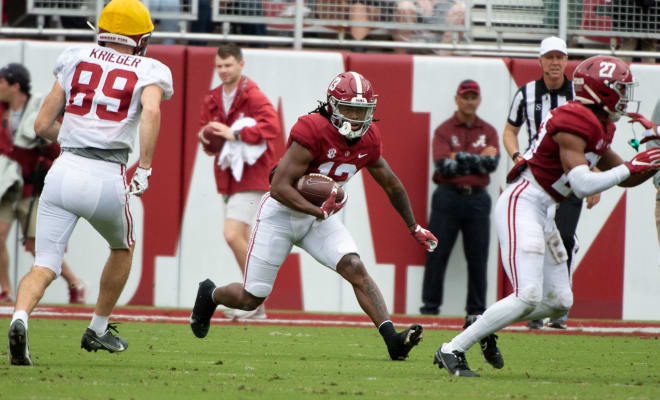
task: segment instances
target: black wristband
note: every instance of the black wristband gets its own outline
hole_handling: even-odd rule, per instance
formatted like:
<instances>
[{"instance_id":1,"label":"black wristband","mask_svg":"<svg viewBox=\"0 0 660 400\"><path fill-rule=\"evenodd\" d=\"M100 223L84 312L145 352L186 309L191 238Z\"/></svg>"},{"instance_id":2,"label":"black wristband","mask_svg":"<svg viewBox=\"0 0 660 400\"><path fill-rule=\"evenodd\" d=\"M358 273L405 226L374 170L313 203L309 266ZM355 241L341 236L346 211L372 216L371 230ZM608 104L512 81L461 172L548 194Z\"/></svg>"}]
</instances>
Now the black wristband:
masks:
<instances>
[{"instance_id":1,"label":"black wristband","mask_svg":"<svg viewBox=\"0 0 660 400\"><path fill-rule=\"evenodd\" d=\"M514 162L516 161L516 157L517 159L519 155L520 157L520 152L515 152L511 157Z\"/></svg>"},{"instance_id":2,"label":"black wristband","mask_svg":"<svg viewBox=\"0 0 660 400\"><path fill-rule=\"evenodd\" d=\"M238 130L234 130L233 132L234 138L236 141L240 141L241 139L240 135L240 131Z\"/></svg>"}]
</instances>

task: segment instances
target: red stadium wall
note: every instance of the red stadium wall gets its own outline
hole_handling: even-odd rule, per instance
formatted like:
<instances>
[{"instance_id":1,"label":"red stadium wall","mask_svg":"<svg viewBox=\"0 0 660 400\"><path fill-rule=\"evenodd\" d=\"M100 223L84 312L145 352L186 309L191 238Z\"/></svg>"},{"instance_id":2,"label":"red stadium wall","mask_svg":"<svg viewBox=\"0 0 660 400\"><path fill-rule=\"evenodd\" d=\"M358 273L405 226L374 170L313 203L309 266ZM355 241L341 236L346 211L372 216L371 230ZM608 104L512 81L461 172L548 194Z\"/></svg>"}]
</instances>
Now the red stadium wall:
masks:
<instances>
[{"instance_id":1,"label":"red stadium wall","mask_svg":"<svg viewBox=\"0 0 660 400\"><path fill-rule=\"evenodd\" d=\"M256 75L259 86L267 92L279 114L283 131L292 126L296 118L315 107L315 99L323 99L323 89L304 95L292 95L273 83L279 79L302 86L314 85L324 88L336 70L358 70L372 81L379 95L376 117L383 133L384 156L407 189L417 221L426 225L433 184L430 179L430 142L433 129L454 110L453 95L457 79L466 74L477 74L484 90L493 81L504 82L485 96L478 114L492 123L501 135L507 109L516 87L541 75L538 61L533 59L488 59L322 52L297 52L281 50L248 50L252 60L267 60L261 64L250 61L245 75ZM220 213L206 215L220 201L216 194L200 201L194 181L197 168L210 170L210 159L199 151L197 132L199 128L199 111L204 95L217 81L213 67L215 47L173 46L152 45L148 54L169 66L173 74L175 94L172 99L163 103L161 129L150 188L138 202L143 210L141 251L134 262L134 287L127 287L128 304L186 306L191 302L190 292L200 276L210 271L221 284L235 278L226 271L236 269L224 253L212 260L198 255L213 250L203 246L224 246ZM641 203L637 188L630 192L616 189L606 192L596 210L584 210L580 225L587 234L580 237L580 253L578 269L574 279L575 305L570 314L575 317L633 318L642 319L658 315L658 310L633 305L654 303L643 299L660 298L650 283L658 275L653 268L644 271L640 261L656 264L655 235L652 217L645 217L649 206ZM369 260L370 273L377 277L387 303L395 313L415 312L425 254L412 239L383 192L367 173L351 181L356 183L347 209L353 210L344 221L357 238L362 257ZM306 254L294 253L285 262L268 302L268 307L300 310L357 311L352 290L335 289L330 277L320 272L311 272L319 283L310 284L310 269L319 268ZM44 92L53 82L47 63L35 62L42 53L55 54L66 43L23 42L24 49L15 50L16 42L0 41L0 61L25 61ZM510 292L505 274L497 264L496 236L492 230L489 269L489 304ZM448 274L444 291L454 290L453 303L464 302L465 260L456 246L450 267L461 271L460 280ZM503 184L503 175L511 163L504 156L488 190L494 198ZM69 256L88 243L100 240L90 237L71 244ZM19 253L20 273L28 270L32 259ZM651 66L642 66L639 71L647 75L659 71ZM287 72L266 72L276 62ZM444 99L443 109L437 111L427 104L438 104L438 98ZM196 185L211 185L210 177L205 175ZM309 305L310 296L323 296L322 301ZM630 156L628 147L616 149L625 158ZM280 155L284 150L286 133L279 140ZM196 210L195 219L185 219L200 205L209 209ZM660 92L660 86L642 95L649 97ZM458 313L462 305L442 308ZM566 74L571 75L577 63L572 61ZM210 232L218 237L203 241ZM330 288L321 294L315 293L324 286ZM87 281L93 283L97 277L91 274ZM433 93L426 97L419 95L424 91ZM301 75L300 68L311 70ZM190 246L200 240L204 245ZM330 62L334 66L321 71ZM204 231L199 224L210 225Z\"/></svg>"},{"instance_id":2,"label":"red stadium wall","mask_svg":"<svg viewBox=\"0 0 660 400\"><path fill-rule=\"evenodd\" d=\"M155 168L160 172L154 178L153 187L144 198L147 213L142 281L130 304L153 304L153 259L158 254L173 254L190 181L192 167L197 147L196 133L199 128L199 112L203 96L210 86L214 72L207 67L213 64L215 49L206 47L151 46L149 55L166 63L173 71L175 86L182 95L164 103L161 136ZM428 115L413 112L411 104L413 68L413 56L357 54L351 53L346 56L346 68L362 71L379 89L380 100L377 114L383 133L385 156L408 190L416 217L422 224L428 219L426 201L429 189L429 178L426 158L412 156L430 147L428 132L430 128ZM405 313L406 266L424 264L424 255L409 238L406 230L401 228L401 221L376 183L370 177L364 182L375 251L378 263L395 264L394 312ZM607 291L590 289L588 278L600 263L598 258L586 258L575 281L576 297L575 316L597 315L602 317L621 318L622 285ZM303 305L299 294L302 289L296 273L279 277L275 292L269 302L272 307L301 309ZM539 77L541 72L537 60L509 59L506 63L517 85ZM618 256L615 263L607 263L614 275L620 277L623 269L623 256ZM499 297L506 294L506 274L498 270ZM288 260L283 271L297 270L300 264L293 258ZM603 301L619 304L604 311L596 306ZM569 75L577 63L572 62L568 70ZM612 218L623 218L624 214L616 213Z\"/></svg>"}]
</instances>

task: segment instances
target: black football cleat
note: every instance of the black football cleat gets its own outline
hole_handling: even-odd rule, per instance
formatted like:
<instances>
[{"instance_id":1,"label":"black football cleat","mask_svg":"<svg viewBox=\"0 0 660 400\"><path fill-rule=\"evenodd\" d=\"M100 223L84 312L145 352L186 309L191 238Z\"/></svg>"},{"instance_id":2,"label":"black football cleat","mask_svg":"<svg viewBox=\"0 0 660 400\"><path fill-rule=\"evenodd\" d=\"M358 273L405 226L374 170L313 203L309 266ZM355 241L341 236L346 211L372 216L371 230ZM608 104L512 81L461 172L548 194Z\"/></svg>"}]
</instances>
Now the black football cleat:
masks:
<instances>
[{"instance_id":1,"label":"black football cleat","mask_svg":"<svg viewBox=\"0 0 660 400\"><path fill-rule=\"evenodd\" d=\"M551 318L548 323L548 327L556 329L560 329L564 330L567 329L567 325L565 319L561 318Z\"/></svg>"},{"instance_id":2,"label":"black football cleat","mask_svg":"<svg viewBox=\"0 0 660 400\"><path fill-rule=\"evenodd\" d=\"M210 322L217 306L214 302L212 296L213 292L216 287L214 283L209 279L207 279L200 283L192 313L190 317L190 326L195 336L199 338L203 338L207 335L210 328Z\"/></svg>"},{"instance_id":3,"label":"black football cleat","mask_svg":"<svg viewBox=\"0 0 660 400\"><path fill-rule=\"evenodd\" d=\"M486 362L495 368L500 369L504 367L504 362L501 354L497 346L497 341L498 336L494 334L491 334L480 340L480 345L483 356Z\"/></svg>"},{"instance_id":4,"label":"black football cleat","mask_svg":"<svg viewBox=\"0 0 660 400\"><path fill-rule=\"evenodd\" d=\"M470 369L467 362L464 352L454 351L451 353L446 353L442 351L442 347L440 347L434 355L433 365L438 364L439 368L445 368L451 376L474 377L479 377L480 375Z\"/></svg>"},{"instance_id":5,"label":"black football cleat","mask_svg":"<svg viewBox=\"0 0 660 400\"><path fill-rule=\"evenodd\" d=\"M410 350L422 341L423 337L422 335L423 331L423 327L418 324L413 324L406 330L398 333L388 345L388 351L392 360L405 360L408 356Z\"/></svg>"},{"instance_id":6,"label":"black football cleat","mask_svg":"<svg viewBox=\"0 0 660 400\"><path fill-rule=\"evenodd\" d=\"M93 351L104 350L112 353L125 351L128 346L127 340L114 335L111 330L117 332L116 323L108 323L108 328L103 335L99 336L97 334L94 330L87 328L81 339L81 347L89 352Z\"/></svg>"},{"instance_id":7,"label":"black football cleat","mask_svg":"<svg viewBox=\"0 0 660 400\"><path fill-rule=\"evenodd\" d=\"M11 365L22 365L29 366L33 365L30 355L27 329L23 321L18 319L11 323L8 335L9 358Z\"/></svg>"},{"instance_id":8,"label":"black football cleat","mask_svg":"<svg viewBox=\"0 0 660 400\"><path fill-rule=\"evenodd\" d=\"M534 330L543 329L544 325L544 321L542 320L531 320L527 323L526 327L532 330Z\"/></svg>"}]
</instances>

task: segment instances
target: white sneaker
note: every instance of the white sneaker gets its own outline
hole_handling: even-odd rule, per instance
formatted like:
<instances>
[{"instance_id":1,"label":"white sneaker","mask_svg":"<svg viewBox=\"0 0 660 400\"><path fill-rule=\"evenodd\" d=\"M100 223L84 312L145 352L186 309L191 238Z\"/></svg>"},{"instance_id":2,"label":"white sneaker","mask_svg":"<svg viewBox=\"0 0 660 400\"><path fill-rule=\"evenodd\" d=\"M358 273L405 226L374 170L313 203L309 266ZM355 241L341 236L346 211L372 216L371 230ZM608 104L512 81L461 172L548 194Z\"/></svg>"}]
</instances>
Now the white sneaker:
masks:
<instances>
[{"instance_id":1,"label":"white sneaker","mask_svg":"<svg viewBox=\"0 0 660 400\"><path fill-rule=\"evenodd\" d=\"M263 303L255 309L251 311L247 311L236 309L229 309L223 312L226 318L230 318L234 320L260 319L266 319L267 317L264 304Z\"/></svg>"}]
</instances>

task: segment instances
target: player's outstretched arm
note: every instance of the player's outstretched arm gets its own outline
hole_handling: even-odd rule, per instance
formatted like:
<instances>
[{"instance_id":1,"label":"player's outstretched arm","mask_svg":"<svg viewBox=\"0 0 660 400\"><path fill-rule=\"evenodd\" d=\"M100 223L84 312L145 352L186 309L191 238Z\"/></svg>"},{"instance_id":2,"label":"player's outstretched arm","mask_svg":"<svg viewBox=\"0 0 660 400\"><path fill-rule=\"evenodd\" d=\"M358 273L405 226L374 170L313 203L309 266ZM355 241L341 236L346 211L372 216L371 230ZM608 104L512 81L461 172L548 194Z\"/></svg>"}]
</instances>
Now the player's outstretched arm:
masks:
<instances>
[{"instance_id":1,"label":"player's outstretched arm","mask_svg":"<svg viewBox=\"0 0 660 400\"><path fill-rule=\"evenodd\" d=\"M637 186L653 176L660 168L660 148L656 147L639 153L631 160L627 162L623 161L620 156L610 149L604 153L598 165L599 167L608 168L625 168L630 172L630 176L617 185L624 187L630 187Z\"/></svg>"},{"instance_id":2,"label":"player's outstretched arm","mask_svg":"<svg viewBox=\"0 0 660 400\"><path fill-rule=\"evenodd\" d=\"M402 218L409 228L414 227L416 224L406 189L382 156L378 161L366 167L370 174L386 193L392 205Z\"/></svg>"},{"instance_id":3,"label":"player's outstretched arm","mask_svg":"<svg viewBox=\"0 0 660 400\"><path fill-rule=\"evenodd\" d=\"M604 172L597 172L591 171L587 160L585 156L586 142L584 139L571 133L559 132L552 137L559 146L560 157L563 169L566 173L571 188L577 197L583 198L603 191L623 182L630 176L630 171L623 165L610 168L605 164L599 164L598 167Z\"/></svg>"},{"instance_id":4,"label":"player's outstretched arm","mask_svg":"<svg viewBox=\"0 0 660 400\"><path fill-rule=\"evenodd\" d=\"M416 223L414 217L407 192L405 188L398 178L393 172L385 159L382 156L378 161L366 167L370 174L383 189L387 195L392 205L402 218L406 224L411 234L416 241L430 252L434 250L437 245L437 240L433 234Z\"/></svg>"},{"instance_id":5,"label":"player's outstretched arm","mask_svg":"<svg viewBox=\"0 0 660 400\"><path fill-rule=\"evenodd\" d=\"M66 100L66 93L57 80L53 86L50 92L44 101L34 123L34 129L36 134L41 137L52 141L56 141L59 133L60 124L57 120L64 108Z\"/></svg>"}]
</instances>

